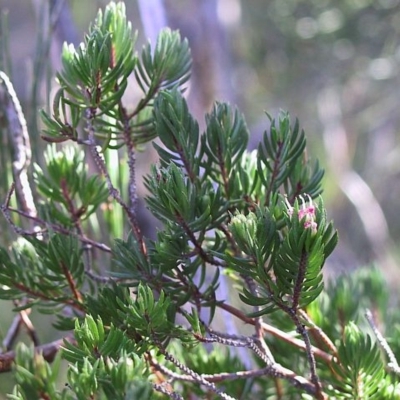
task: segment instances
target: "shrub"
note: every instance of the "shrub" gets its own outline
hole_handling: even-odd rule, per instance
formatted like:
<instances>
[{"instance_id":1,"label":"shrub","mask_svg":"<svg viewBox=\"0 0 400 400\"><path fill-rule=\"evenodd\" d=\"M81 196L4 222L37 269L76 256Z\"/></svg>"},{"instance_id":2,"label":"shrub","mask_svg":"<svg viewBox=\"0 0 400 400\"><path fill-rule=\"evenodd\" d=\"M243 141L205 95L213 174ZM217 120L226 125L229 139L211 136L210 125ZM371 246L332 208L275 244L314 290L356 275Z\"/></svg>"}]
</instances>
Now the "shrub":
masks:
<instances>
[{"instance_id":1,"label":"shrub","mask_svg":"<svg viewBox=\"0 0 400 400\"><path fill-rule=\"evenodd\" d=\"M26 207L27 190L14 168L14 183L1 210L19 237L10 247L0 249L0 297L14 302L16 318L30 328L29 312L33 307L41 313L54 315L53 325L64 334L62 339L43 345L13 345L17 335L7 335L4 352L0 354L0 372L13 369L17 383L11 399L82 399L219 398L226 399L281 398L400 399L396 358L374 322L383 318L393 329L390 340L396 353L399 347L398 317L387 312L388 300L384 282L377 269L361 270L351 277L341 277L324 289L322 268L337 244L337 233L328 218L321 198L323 170L306 156L306 135L285 111L274 118L266 115L266 130L257 151L246 151L249 133L243 116L228 104L216 103L205 119L206 127L202 133L183 96L190 75L191 59L187 41L169 29L162 31L155 46L146 45L138 56L134 49L135 39L123 3L110 3L97 17L79 48L64 45L61 71L56 75L59 86L51 112L42 111L43 139L50 143L43 168L34 166L34 206ZM139 222L136 155L151 141L160 158L143 179L148 193L145 204L162 225L153 239L145 237ZM126 89L134 83L141 96L133 107L125 98ZM9 205L15 189L20 205L19 210ZM61 360L68 361L67 377L60 376ZM18 225L26 221L30 228Z\"/></svg>"}]
</instances>

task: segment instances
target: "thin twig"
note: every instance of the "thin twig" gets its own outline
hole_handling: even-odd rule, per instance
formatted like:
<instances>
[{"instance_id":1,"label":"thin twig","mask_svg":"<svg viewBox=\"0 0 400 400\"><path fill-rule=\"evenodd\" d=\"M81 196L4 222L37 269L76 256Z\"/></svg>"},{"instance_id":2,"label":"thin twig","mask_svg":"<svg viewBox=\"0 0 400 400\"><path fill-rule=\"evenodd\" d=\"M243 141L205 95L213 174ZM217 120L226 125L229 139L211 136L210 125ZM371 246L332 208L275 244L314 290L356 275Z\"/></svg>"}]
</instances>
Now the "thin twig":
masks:
<instances>
[{"instance_id":1,"label":"thin twig","mask_svg":"<svg viewBox=\"0 0 400 400\"><path fill-rule=\"evenodd\" d=\"M194 381L204 386L208 389L217 394L223 399L228 400L235 400L235 399L219 389L215 385L215 384L206 380L199 374L195 372L183 364L179 361L173 356L160 346L159 348L160 352L164 355L165 359L173 364L179 369L187 375L191 376Z\"/></svg>"},{"instance_id":2,"label":"thin twig","mask_svg":"<svg viewBox=\"0 0 400 400\"><path fill-rule=\"evenodd\" d=\"M176 222L180 225L188 236L193 245L195 249L195 253L199 255L204 261L215 266L225 267L225 264L206 252L202 247L202 243L198 241L195 234L181 214L176 212L175 217Z\"/></svg>"},{"instance_id":3,"label":"thin twig","mask_svg":"<svg viewBox=\"0 0 400 400\"><path fill-rule=\"evenodd\" d=\"M252 377L263 376L267 375L287 380L291 382L295 387L303 389L306 392L315 396L318 392L314 384L305 378L301 376L297 375L292 371L284 367L279 364L274 364L274 365L266 367L262 369L249 371L239 371L235 373L229 373L215 374L212 376L204 375L204 378L212 382L216 382L228 380L241 379L248 379ZM326 399L328 398L323 392L321 399Z\"/></svg>"},{"instance_id":4,"label":"thin twig","mask_svg":"<svg viewBox=\"0 0 400 400\"><path fill-rule=\"evenodd\" d=\"M78 234L71 231L59 225L45 221L39 218L31 216L20 210L11 207L7 207L7 201L1 208L7 220L13 228L16 233L26 236L36 236L41 235L49 231L60 233L69 236L77 237L76 238L83 243L90 245L108 253L113 253L110 247L102 243L97 242L83 235ZM44 225L48 228L40 231L27 231L23 230L15 225L12 221L9 215L9 211L16 213L33 221L40 225Z\"/></svg>"},{"instance_id":5,"label":"thin twig","mask_svg":"<svg viewBox=\"0 0 400 400\"><path fill-rule=\"evenodd\" d=\"M46 294L42 292L32 289L24 284L24 283L13 281L12 284L15 288L24 293L25 293L33 298L40 299L46 301L57 301L64 304L64 305L73 307L76 310L85 313L86 309L85 311L83 304L75 301L75 300L67 298L58 299L54 297L50 290Z\"/></svg>"},{"instance_id":6,"label":"thin twig","mask_svg":"<svg viewBox=\"0 0 400 400\"><path fill-rule=\"evenodd\" d=\"M305 346L306 353L310 369L311 379L316 388L316 395L318 399L323 399L321 383L317 373L316 363L314 354L313 347L310 340L307 329L301 322L296 312L290 309L288 314L294 323L297 329L297 332L302 336Z\"/></svg>"},{"instance_id":7,"label":"thin twig","mask_svg":"<svg viewBox=\"0 0 400 400\"><path fill-rule=\"evenodd\" d=\"M201 342L208 343L217 343L228 346L233 347L245 347L250 348L248 340L249 338L245 336L228 335L217 333L219 332L212 331L210 333L210 337L205 337L195 333L193 333L194 337ZM209 331L209 329L206 330Z\"/></svg>"},{"instance_id":8,"label":"thin twig","mask_svg":"<svg viewBox=\"0 0 400 400\"><path fill-rule=\"evenodd\" d=\"M255 318L255 335L259 344L260 348L264 353L267 361L267 365L274 364L275 360L269 348L264 339L263 320L261 316ZM242 275L242 277L246 283L250 291L256 298L258 294L258 290L256 285L252 278L248 277L249 276ZM260 306L255 306L253 311L257 312L260 310Z\"/></svg>"},{"instance_id":9,"label":"thin twig","mask_svg":"<svg viewBox=\"0 0 400 400\"><path fill-rule=\"evenodd\" d=\"M61 188L68 207L67 208L70 214L76 228L77 232L80 237L84 237L84 231L82 227L80 218L82 214L80 209L76 209L72 200L69 194L67 186L65 180L61 180ZM98 282L104 283L109 281L109 278L100 276L94 273L92 267L92 251L93 249L91 245L87 245L83 247L84 255L84 262L85 272L87 276L94 280ZM71 276L67 275L66 276L71 288L74 288L75 286ZM73 292L76 298L78 292Z\"/></svg>"},{"instance_id":10,"label":"thin twig","mask_svg":"<svg viewBox=\"0 0 400 400\"><path fill-rule=\"evenodd\" d=\"M138 198L137 194L136 175L136 159L134 141L133 143L129 117L125 109L120 102L120 110L123 117L123 123L124 127L123 134L128 156L128 162L129 176L128 189L131 215L135 218L135 225L138 225L137 218L137 206Z\"/></svg>"},{"instance_id":11,"label":"thin twig","mask_svg":"<svg viewBox=\"0 0 400 400\"><path fill-rule=\"evenodd\" d=\"M175 400L184 400L184 398L176 392L175 391L171 391L164 385L154 383L152 386L153 386L154 390L155 390L166 395L172 399Z\"/></svg>"},{"instance_id":12,"label":"thin twig","mask_svg":"<svg viewBox=\"0 0 400 400\"><path fill-rule=\"evenodd\" d=\"M13 229L16 234L24 234L24 230L23 229L16 226L12 220L10 213L10 209L9 204L10 206L11 197L15 190L15 184L14 181L11 185L10 189L8 191L6 196L5 201L1 206L1 210L5 219Z\"/></svg>"},{"instance_id":13,"label":"thin twig","mask_svg":"<svg viewBox=\"0 0 400 400\"><path fill-rule=\"evenodd\" d=\"M28 177L28 170L31 160L31 146L25 117L22 110L21 105L11 82L8 77L4 72L0 71L0 105L6 117L10 136L10 141L12 148L12 171L14 180L8 193L4 204L1 209L7 221L13 226L11 217L9 213L9 206L12 194L15 188L18 201L23 211L29 216L36 217L37 211L34 200ZM21 324L25 325L27 332L36 347L39 343L37 333L29 317L30 309L19 311L9 328L4 340L3 344L6 349L10 349L17 337L20 330Z\"/></svg>"},{"instance_id":14,"label":"thin twig","mask_svg":"<svg viewBox=\"0 0 400 400\"><path fill-rule=\"evenodd\" d=\"M30 185L27 172L31 159L31 147L25 118L19 101L12 84L8 77L4 72L0 71L0 104L4 111L7 120L13 152L12 170L18 199L23 210L31 215L36 215L37 212L33 197L32 191Z\"/></svg>"},{"instance_id":15,"label":"thin twig","mask_svg":"<svg viewBox=\"0 0 400 400\"><path fill-rule=\"evenodd\" d=\"M19 312L18 314L14 316L13 320L4 338L2 346L5 351L11 350L11 349L19 333L21 326L23 322L22 321L21 315Z\"/></svg>"},{"instance_id":16,"label":"thin twig","mask_svg":"<svg viewBox=\"0 0 400 400\"><path fill-rule=\"evenodd\" d=\"M82 303L82 299L83 297L79 290L78 289L72 275L70 271L63 262L60 262L61 269L66 279L70 289L74 297L78 303Z\"/></svg>"},{"instance_id":17,"label":"thin twig","mask_svg":"<svg viewBox=\"0 0 400 400\"><path fill-rule=\"evenodd\" d=\"M299 314L305 321L310 327L310 329L315 336L323 342L332 353L336 356L337 354L337 349L333 342L331 340L321 328L315 324L307 313L303 310L299 309L298 312Z\"/></svg>"},{"instance_id":18,"label":"thin twig","mask_svg":"<svg viewBox=\"0 0 400 400\"><path fill-rule=\"evenodd\" d=\"M305 344L303 341L293 337L287 333L284 332L262 321L262 327L263 331L272 335L300 349L306 350ZM247 316L240 310L228 304L224 303L219 303L217 307L221 308L235 316L244 322L251 325L255 325L255 319ZM312 346L311 347L314 355L326 362L329 363L332 361L333 356L316 347Z\"/></svg>"},{"instance_id":19,"label":"thin twig","mask_svg":"<svg viewBox=\"0 0 400 400\"><path fill-rule=\"evenodd\" d=\"M147 251L140 228L138 225L134 214L132 214L131 210L128 206L123 200L119 192L114 186L111 180L111 178L107 170L105 162L103 158L99 153L95 141L95 133L92 121L94 117L93 112L89 108L87 118L88 139L90 151L95 162L100 171L105 177L108 189L111 196L122 207L126 214L128 218L134 235L140 246L141 250L144 255L147 255Z\"/></svg>"},{"instance_id":20,"label":"thin twig","mask_svg":"<svg viewBox=\"0 0 400 400\"><path fill-rule=\"evenodd\" d=\"M49 362L53 361L57 353L64 343L65 340L71 343L75 342L72 336L73 335L69 335L64 338L56 340L52 342L39 346L35 347L35 352L42 354L45 360ZM13 364L15 360L16 354L14 351L8 351L8 352L0 354L0 373L8 372L11 371Z\"/></svg>"},{"instance_id":21,"label":"thin twig","mask_svg":"<svg viewBox=\"0 0 400 400\"><path fill-rule=\"evenodd\" d=\"M210 383L218 383L232 380L243 379L249 379L264 376L269 376L286 380L292 383L295 387L299 388L312 395L317 395L317 390L314 384L302 376L296 375L293 371L282 366L276 363L260 369L255 369L233 372L234 373L226 372L211 374L205 374L193 376L193 373L179 374L158 363L153 357L150 364L156 369L172 379L177 381L198 382L197 376ZM324 399L328 399L326 395L322 393Z\"/></svg>"},{"instance_id":22,"label":"thin twig","mask_svg":"<svg viewBox=\"0 0 400 400\"><path fill-rule=\"evenodd\" d=\"M382 348L386 354L389 359L388 368L392 371L398 375L400 375L400 368L396 358L388 343L378 329L377 325L376 325L371 312L369 309L366 309L365 316L368 322L376 337L379 344Z\"/></svg>"},{"instance_id":23,"label":"thin twig","mask_svg":"<svg viewBox=\"0 0 400 400\"><path fill-rule=\"evenodd\" d=\"M20 320L20 324L23 324L25 327L29 336L33 342L34 346L38 346L40 343L36 330L32 322L29 317L31 311L31 307L20 311L15 317L13 323L10 327L7 333L6 338L10 334L14 341L15 340L18 332L14 335L12 335L11 331L13 328L15 319ZM15 300L14 301L14 305L17 307L28 303L27 299L24 299L22 304ZM7 345L7 350L11 349L13 343L11 340ZM19 326L18 329L19 332Z\"/></svg>"}]
</instances>

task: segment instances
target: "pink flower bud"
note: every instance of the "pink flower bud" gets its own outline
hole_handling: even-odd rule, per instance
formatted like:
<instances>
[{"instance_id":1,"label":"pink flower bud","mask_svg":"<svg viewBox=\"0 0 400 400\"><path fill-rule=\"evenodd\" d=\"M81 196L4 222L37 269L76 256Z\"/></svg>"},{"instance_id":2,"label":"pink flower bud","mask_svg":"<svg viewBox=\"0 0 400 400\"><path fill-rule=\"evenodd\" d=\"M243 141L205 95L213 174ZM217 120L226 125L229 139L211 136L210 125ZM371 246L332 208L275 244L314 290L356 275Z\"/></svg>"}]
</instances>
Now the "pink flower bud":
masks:
<instances>
[{"instance_id":1,"label":"pink flower bud","mask_svg":"<svg viewBox=\"0 0 400 400\"><path fill-rule=\"evenodd\" d=\"M298 217L299 221L304 220L304 229L310 229L314 235L317 231L318 226L315 220L316 215L315 212L315 206L310 196L306 195L308 198L308 206L307 202L301 194L299 197L301 200L301 207L298 212ZM291 217L293 214L293 208L290 204L286 197L285 201L288 208L288 212Z\"/></svg>"}]
</instances>

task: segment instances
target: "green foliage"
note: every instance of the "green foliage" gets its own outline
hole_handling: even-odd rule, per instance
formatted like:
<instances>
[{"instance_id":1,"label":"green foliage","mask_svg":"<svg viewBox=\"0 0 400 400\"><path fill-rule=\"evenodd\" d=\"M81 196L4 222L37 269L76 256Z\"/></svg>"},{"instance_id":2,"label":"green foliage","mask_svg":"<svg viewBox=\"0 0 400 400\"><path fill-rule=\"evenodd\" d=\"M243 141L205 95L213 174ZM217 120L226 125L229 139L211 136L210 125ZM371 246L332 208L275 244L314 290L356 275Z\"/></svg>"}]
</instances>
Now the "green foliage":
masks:
<instances>
[{"instance_id":1,"label":"green foliage","mask_svg":"<svg viewBox=\"0 0 400 400\"><path fill-rule=\"evenodd\" d=\"M149 374L145 365L137 354L141 354L136 344L127 338L125 332L113 326L105 327L100 318L96 321L89 315L81 325L77 320L75 327L75 336L77 345L66 342L62 353L64 358L70 363L68 378L70 383L69 387L75 394L77 399L83 399L93 396L96 392L102 398L126 399L127 393L133 393L137 392L138 398L146 398L145 396L151 394L151 387L146 378Z\"/></svg>"},{"instance_id":2,"label":"green foliage","mask_svg":"<svg viewBox=\"0 0 400 400\"><path fill-rule=\"evenodd\" d=\"M150 42L142 49L141 58L142 61L135 72L136 78L143 92L147 94L146 97L152 97L155 92L160 89L172 89L176 86L180 86L187 82L190 76L191 62L190 52L187 40L181 41L179 33L166 29L159 34L156 45L153 52Z\"/></svg>"},{"instance_id":3,"label":"green foliage","mask_svg":"<svg viewBox=\"0 0 400 400\"><path fill-rule=\"evenodd\" d=\"M42 355L35 353L34 347L28 347L23 344L19 344L16 351L15 364L16 378L17 384L12 395L10 393L9 398L13 400L18 400L40 398L67 400L73 399L66 389L62 391L58 389L57 379L60 370L61 360L60 354L57 355L54 361L51 365L46 361Z\"/></svg>"},{"instance_id":4,"label":"green foliage","mask_svg":"<svg viewBox=\"0 0 400 400\"><path fill-rule=\"evenodd\" d=\"M28 238L30 243L21 243L9 252L4 249L0 249L0 272L2 285L0 289L0 298L18 300L23 298L30 300L17 309L29 308L36 304L45 312L45 308L50 308L53 312L65 307L72 305L78 310L82 308L79 291L83 284L85 279L81 254L77 240L70 236L66 237L56 234L47 241L43 241L33 238Z\"/></svg>"},{"instance_id":5,"label":"green foliage","mask_svg":"<svg viewBox=\"0 0 400 400\"><path fill-rule=\"evenodd\" d=\"M258 295L253 294L250 290L245 288L241 298L245 303L255 306L267 306L252 315L262 315L278 309L295 311L299 307L305 307L317 298L323 289L322 272L322 267L327 257L335 247L337 238L331 223L327 224L322 202L317 207L311 204L307 209L303 198L301 207L296 200L294 207L289 206L284 218L285 226L282 230L280 240L276 221L269 211L265 212L251 213L246 216L240 214L234 217L231 222L231 230L240 250L250 258L228 256L232 266L243 274L253 266L252 278L259 284ZM272 271L273 275L268 274Z\"/></svg>"},{"instance_id":6,"label":"green foliage","mask_svg":"<svg viewBox=\"0 0 400 400\"><path fill-rule=\"evenodd\" d=\"M334 385L343 398L362 399L366 398L371 399L381 399L378 389L385 374L384 367L378 347L372 343L371 337L361 332L358 327L351 323L345 327L343 340L338 349L338 356L340 363L333 361L332 368L334 373L333 377L337 379Z\"/></svg>"},{"instance_id":7,"label":"green foliage","mask_svg":"<svg viewBox=\"0 0 400 400\"><path fill-rule=\"evenodd\" d=\"M387 307L384 283L376 270L344 278L324 289L323 268L339 239L321 198L323 170L306 156L306 135L285 111L275 119L270 118L257 151L247 152L249 133L243 116L226 103L217 103L205 118L206 127L202 133L182 93L189 78L191 62L187 41L171 30L161 32L154 49L146 44L139 58L134 49L135 37L125 15L124 3L111 3L97 17L79 48L64 46L61 71L56 75L60 88L55 97L52 113L42 112L44 138L53 143L46 154L45 167L35 166L36 203L40 206L38 217L22 213L35 224L31 232L14 226L21 236L11 249L0 248L0 298L14 301L18 313L36 307L39 312L56 314L55 328L74 333L66 337L53 369L46 360L52 358L21 345L14 356L17 385L11 398L94 399L205 398L327 398L395 398L399 386L392 372L385 371L386 361L379 347L368 333L359 307L369 307L382 317ZM153 144L161 160L144 177L147 207L162 224L153 240L144 236L138 222L135 153L157 136L159 142ZM126 104L124 96L131 78L144 93L136 105ZM56 384L61 357L68 363L67 384L61 391ZM229 327L224 312L248 326ZM11 224L13 210L6 204L2 209ZM75 147L55 148L55 144L71 140ZM93 160L98 172L89 172L87 155ZM392 324L399 326L398 316L392 315ZM392 369L396 370L395 360L390 358Z\"/></svg>"},{"instance_id":8,"label":"green foliage","mask_svg":"<svg viewBox=\"0 0 400 400\"><path fill-rule=\"evenodd\" d=\"M106 202L109 194L104 181L101 181L100 177L96 175L88 176L88 167L84 160L84 153L77 151L77 148L69 147L65 148L61 151L57 151L55 146L49 146L45 155L46 165L46 173L36 164L34 176L37 190L42 198L41 204L45 203L47 207L42 207L42 211L47 214L47 218L51 220L55 220L65 226L73 226L79 221L83 221L90 217L90 215L96 211L101 204ZM43 218L47 219L44 213Z\"/></svg>"}]
</instances>

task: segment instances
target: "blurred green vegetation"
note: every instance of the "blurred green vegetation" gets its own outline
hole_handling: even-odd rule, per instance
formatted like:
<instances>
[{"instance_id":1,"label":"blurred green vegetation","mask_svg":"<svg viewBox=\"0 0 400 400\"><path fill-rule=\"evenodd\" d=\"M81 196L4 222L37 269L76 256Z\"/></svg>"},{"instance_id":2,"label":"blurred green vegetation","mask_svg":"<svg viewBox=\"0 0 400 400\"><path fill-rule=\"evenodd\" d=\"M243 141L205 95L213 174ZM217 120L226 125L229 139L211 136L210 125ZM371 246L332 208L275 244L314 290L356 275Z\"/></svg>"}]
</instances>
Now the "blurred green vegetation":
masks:
<instances>
[{"instance_id":1,"label":"blurred green vegetation","mask_svg":"<svg viewBox=\"0 0 400 400\"><path fill-rule=\"evenodd\" d=\"M214 75L219 79L225 79L230 91L221 93L219 82L212 80L211 97L236 103L244 112L253 135L252 143L257 143L265 125L266 118L259 120L265 109L273 115L280 108L300 117L309 139L308 144L327 170L323 184L325 202L340 234L340 245L328 262L331 274L351 270L376 260L393 287L398 284L396 262L400 254L395 244L400 240L399 198L400 194L400 112L399 70L400 56L400 0L286 0L254 0L250 2L235 0L178 0L165 0L168 23L188 37L195 54L194 78L200 83L189 92L192 106L204 113L204 102L198 106L196 87L210 86L207 77L212 75L213 64L201 52L211 45L209 40L204 40L209 9L214 11L219 25L226 57L222 75ZM62 40L80 41L84 31L99 8L109 2L104 0L67 1L63 4L70 13L70 27L58 26L60 19L52 12L64 2L41 0L0 0L1 23L0 38L0 68L10 75L27 119L35 162L41 163L45 144L39 137L41 128L37 116L38 108L48 108L54 89L54 72L59 66ZM0 167L0 194L2 203L10 183L10 173L6 164L11 161L6 130L0 112ZM126 1L128 17L140 32L139 41L144 39L136 1ZM2 308L2 322L0 326L0 341L6 332L12 317L8 306ZM0 376L0 392L8 392L13 384L7 374ZM10 239L4 219L0 223L2 243ZM153 156L151 152L139 157L144 169ZM43 342L51 337L51 331L41 332ZM221 54L210 53L216 60Z\"/></svg>"}]
</instances>

